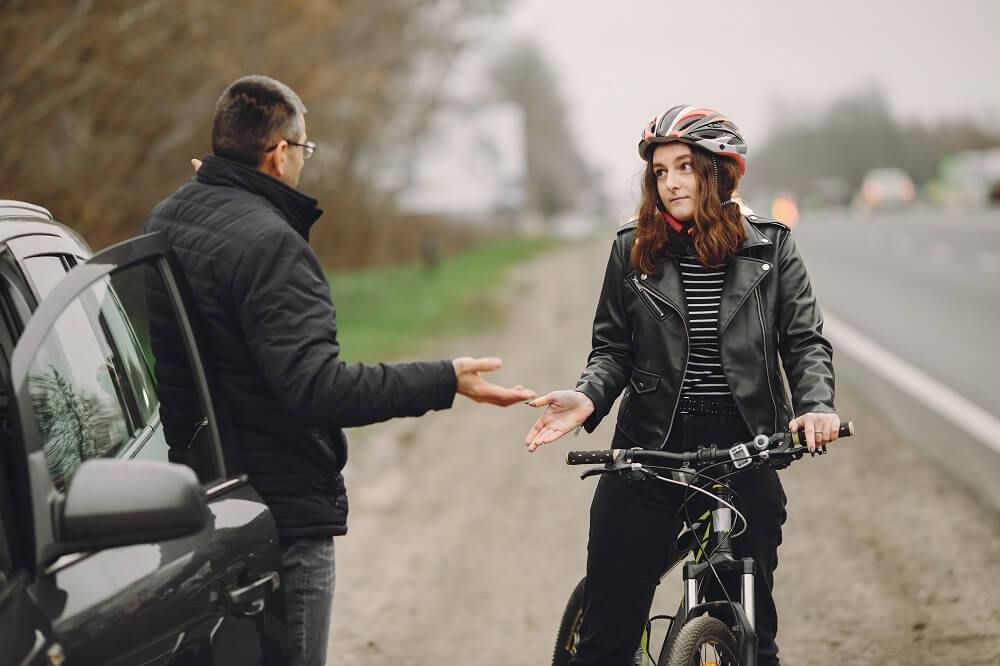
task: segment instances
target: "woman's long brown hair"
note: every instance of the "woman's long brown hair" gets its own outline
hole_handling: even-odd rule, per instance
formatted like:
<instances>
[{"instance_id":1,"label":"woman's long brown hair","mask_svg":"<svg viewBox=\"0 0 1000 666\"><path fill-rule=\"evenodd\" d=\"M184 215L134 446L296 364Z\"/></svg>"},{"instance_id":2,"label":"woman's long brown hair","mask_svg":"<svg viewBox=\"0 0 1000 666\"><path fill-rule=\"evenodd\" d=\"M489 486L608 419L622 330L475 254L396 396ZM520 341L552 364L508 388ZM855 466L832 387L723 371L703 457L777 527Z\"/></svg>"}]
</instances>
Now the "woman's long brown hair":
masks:
<instances>
[{"instance_id":1,"label":"woman's long brown hair","mask_svg":"<svg viewBox=\"0 0 1000 666\"><path fill-rule=\"evenodd\" d=\"M719 188L717 194L713 176L712 154L700 148L691 145L692 163L698 184L693 221L693 232L689 235L686 228L679 232L673 230L664 219L651 158L646 165L643 178L642 197L638 215L636 241L631 252L631 263L634 269L646 274L660 274L665 258L677 256L694 256L705 266L719 267L732 257L745 237L741 210L738 204L721 205L721 201L733 199L741 174L735 161L725 157L717 157Z\"/></svg>"}]
</instances>

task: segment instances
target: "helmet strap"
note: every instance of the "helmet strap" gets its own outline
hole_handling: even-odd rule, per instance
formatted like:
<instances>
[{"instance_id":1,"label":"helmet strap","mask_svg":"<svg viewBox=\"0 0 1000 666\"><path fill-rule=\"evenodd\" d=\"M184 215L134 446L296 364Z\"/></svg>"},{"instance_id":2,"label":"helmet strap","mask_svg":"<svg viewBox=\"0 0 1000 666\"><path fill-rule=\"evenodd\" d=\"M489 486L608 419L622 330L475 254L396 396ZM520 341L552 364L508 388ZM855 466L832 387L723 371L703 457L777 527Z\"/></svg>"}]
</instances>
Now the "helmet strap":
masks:
<instances>
[{"instance_id":1,"label":"helmet strap","mask_svg":"<svg viewBox=\"0 0 1000 666\"><path fill-rule=\"evenodd\" d=\"M712 156L713 170L713 177L715 189L718 197L721 202L721 193L719 189L718 165L716 156L713 152Z\"/></svg>"}]
</instances>

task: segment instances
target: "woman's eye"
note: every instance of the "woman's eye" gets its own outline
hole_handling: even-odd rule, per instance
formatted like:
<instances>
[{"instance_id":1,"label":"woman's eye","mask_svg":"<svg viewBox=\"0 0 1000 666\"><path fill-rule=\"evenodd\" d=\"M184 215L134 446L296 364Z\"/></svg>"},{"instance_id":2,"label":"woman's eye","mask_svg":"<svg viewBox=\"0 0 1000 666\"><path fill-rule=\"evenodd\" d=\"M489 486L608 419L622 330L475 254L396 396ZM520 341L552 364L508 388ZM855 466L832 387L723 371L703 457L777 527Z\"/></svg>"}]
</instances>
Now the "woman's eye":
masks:
<instances>
[{"instance_id":1,"label":"woman's eye","mask_svg":"<svg viewBox=\"0 0 1000 666\"><path fill-rule=\"evenodd\" d=\"M654 174L657 179L660 179L666 177L667 173L668 172L664 169L656 169L655 171L654 169Z\"/></svg>"},{"instance_id":2,"label":"woman's eye","mask_svg":"<svg viewBox=\"0 0 1000 666\"><path fill-rule=\"evenodd\" d=\"M684 162L680 167L681 172L689 172L693 168L692 163L688 162Z\"/></svg>"}]
</instances>

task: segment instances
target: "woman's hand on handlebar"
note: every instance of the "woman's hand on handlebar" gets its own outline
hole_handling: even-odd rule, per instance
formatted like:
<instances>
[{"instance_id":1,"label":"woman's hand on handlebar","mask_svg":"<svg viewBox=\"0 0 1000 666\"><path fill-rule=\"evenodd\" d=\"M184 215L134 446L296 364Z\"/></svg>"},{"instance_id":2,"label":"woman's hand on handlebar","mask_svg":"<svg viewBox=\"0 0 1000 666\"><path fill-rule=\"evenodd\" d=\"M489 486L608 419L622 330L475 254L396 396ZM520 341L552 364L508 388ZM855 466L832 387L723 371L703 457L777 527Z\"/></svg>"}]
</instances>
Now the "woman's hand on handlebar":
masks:
<instances>
[{"instance_id":1,"label":"woman's hand on handlebar","mask_svg":"<svg viewBox=\"0 0 1000 666\"><path fill-rule=\"evenodd\" d=\"M794 433L801 429L804 431L807 448L812 451L818 446L823 446L837 439L840 425L840 417L834 413L819 413L809 412L789 421L789 430Z\"/></svg>"},{"instance_id":2,"label":"woman's hand on handlebar","mask_svg":"<svg viewBox=\"0 0 1000 666\"><path fill-rule=\"evenodd\" d=\"M555 441L570 431L580 426L595 409L594 405L590 398L581 392L572 390L558 390L528 402L529 406L538 407L547 406L545 412L538 418L526 437L525 442L529 452L533 452L538 446Z\"/></svg>"}]
</instances>

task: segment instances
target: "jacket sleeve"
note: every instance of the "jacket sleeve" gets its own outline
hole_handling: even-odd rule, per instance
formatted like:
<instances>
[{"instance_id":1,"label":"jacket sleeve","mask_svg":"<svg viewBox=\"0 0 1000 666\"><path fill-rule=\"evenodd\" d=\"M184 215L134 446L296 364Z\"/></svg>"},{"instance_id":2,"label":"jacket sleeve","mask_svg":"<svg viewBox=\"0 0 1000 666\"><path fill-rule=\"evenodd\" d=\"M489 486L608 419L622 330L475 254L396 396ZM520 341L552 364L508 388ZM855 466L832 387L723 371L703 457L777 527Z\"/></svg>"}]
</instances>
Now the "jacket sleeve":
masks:
<instances>
[{"instance_id":1,"label":"jacket sleeve","mask_svg":"<svg viewBox=\"0 0 1000 666\"><path fill-rule=\"evenodd\" d=\"M809 412L834 413L835 384L832 357L832 347L822 333L823 325L822 313L813 293L805 266L788 231L783 231L778 240L777 258L779 271L778 338L779 350L791 393L796 416Z\"/></svg>"},{"instance_id":2,"label":"jacket sleeve","mask_svg":"<svg viewBox=\"0 0 1000 666\"><path fill-rule=\"evenodd\" d=\"M583 424L587 432L592 432L607 414L628 380L633 366L633 351L631 326L625 309L622 291L624 283L623 260L616 241L613 245L604 277L604 281L593 323L592 348L587 365L576 385L576 390L585 393L594 403L595 410Z\"/></svg>"},{"instance_id":3,"label":"jacket sleeve","mask_svg":"<svg viewBox=\"0 0 1000 666\"><path fill-rule=\"evenodd\" d=\"M340 359L335 312L327 282L317 259L306 241L289 229L274 227L256 238L234 271L233 288L234 305L252 354L271 389L290 411L311 424L333 427L349 427L374 423L401 416L419 416L429 410L450 408L456 392L456 379L451 361L364 364L358 363L347 364Z\"/></svg>"}]
</instances>

